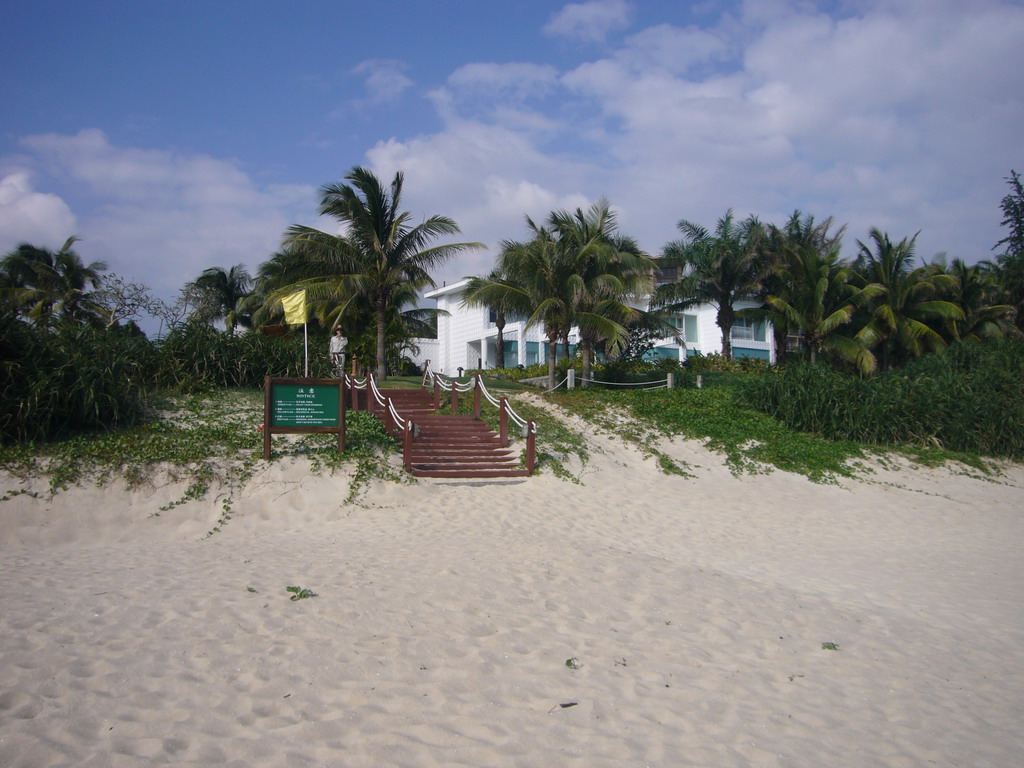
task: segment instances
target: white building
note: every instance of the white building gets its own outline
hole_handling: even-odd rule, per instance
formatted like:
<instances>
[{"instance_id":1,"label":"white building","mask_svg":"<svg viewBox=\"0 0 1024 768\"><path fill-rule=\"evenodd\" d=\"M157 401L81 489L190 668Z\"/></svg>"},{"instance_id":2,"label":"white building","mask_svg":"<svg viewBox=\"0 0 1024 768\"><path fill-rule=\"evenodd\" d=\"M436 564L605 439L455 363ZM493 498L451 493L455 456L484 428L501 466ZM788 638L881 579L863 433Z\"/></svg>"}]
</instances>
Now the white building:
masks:
<instances>
[{"instance_id":1,"label":"white building","mask_svg":"<svg viewBox=\"0 0 1024 768\"><path fill-rule=\"evenodd\" d=\"M431 359L431 369L449 376L459 376L462 370L494 368L496 364L496 344L497 332L493 314L487 308L463 306L463 294L468 281L463 280L426 293L425 298L435 300L440 313L437 321L438 335L436 344L423 344L415 362L422 364L424 359ZM722 352L721 332L715 322L717 310L714 304L702 304L686 311L672 320L685 340L685 346L670 338L662 340L646 356L685 360L688 355L705 355ZM548 343L539 324L529 329L525 328L525 319L508 319L504 329L506 367L525 366L546 362ZM738 318L732 330L733 357L755 357L775 361L770 327L763 323ZM570 333L570 351L574 353L579 334L575 328ZM755 301L737 303L736 309L756 306ZM428 347L433 356L423 353ZM557 355L563 355L560 344Z\"/></svg>"}]
</instances>

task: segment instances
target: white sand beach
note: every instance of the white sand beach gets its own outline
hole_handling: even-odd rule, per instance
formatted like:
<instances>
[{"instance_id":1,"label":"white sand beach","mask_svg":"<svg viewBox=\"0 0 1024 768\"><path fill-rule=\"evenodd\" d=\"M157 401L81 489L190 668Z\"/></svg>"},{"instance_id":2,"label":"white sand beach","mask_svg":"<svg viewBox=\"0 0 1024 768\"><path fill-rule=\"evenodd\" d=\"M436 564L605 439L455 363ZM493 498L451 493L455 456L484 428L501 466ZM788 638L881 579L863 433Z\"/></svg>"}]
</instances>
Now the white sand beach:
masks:
<instances>
[{"instance_id":1,"label":"white sand beach","mask_svg":"<svg viewBox=\"0 0 1024 768\"><path fill-rule=\"evenodd\" d=\"M690 442L665 443L664 450L691 464L696 478L669 476L618 439L603 437L579 486L547 475L516 481L375 483L359 504L345 505L346 479L311 476L302 460L285 460L261 471L235 499L233 519L205 540L221 509L214 495L153 516L158 507L180 496L183 486L76 488L49 498L18 495L0 503L0 766L102 767L168 765L293 766L919 766L1008 768L1024 760L1024 467L1008 465L1002 478L980 479L954 469L886 469L832 486L781 472L733 477L717 456ZM318 596L292 602L287 586L311 588ZM0 491L22 487L4 475Z\"/></svg>"}]
</instances>

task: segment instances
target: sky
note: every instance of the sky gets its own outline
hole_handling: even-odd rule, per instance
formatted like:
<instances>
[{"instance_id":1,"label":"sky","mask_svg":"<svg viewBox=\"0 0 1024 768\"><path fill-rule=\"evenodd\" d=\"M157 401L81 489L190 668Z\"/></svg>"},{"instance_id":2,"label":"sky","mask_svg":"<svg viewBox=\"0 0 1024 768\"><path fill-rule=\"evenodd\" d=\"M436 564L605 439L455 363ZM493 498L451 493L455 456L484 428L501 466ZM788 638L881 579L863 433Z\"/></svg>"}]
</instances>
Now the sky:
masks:
<instances>
[{"instance_id":1,"label":"sky","mask_svg":"<svg viewBox=\"0 0 1024 768\"><path fill-rule=\"evenodd\" d=\"M54 249L76 234L78 254L169 299L206 267L244 264L253 272L280 247L285 228L298 222L336 233L338 222L317 217L321 185L340 181L354 166L366 166L386 181L404 171L403 207L418 221L435 213L452 217L463 231L458 240L483 242L489 249L460 255L434 273L438 284L489 271L502 239L526 239L525 215L542 221L551 210L584 207L605 196L618 213L619 228L653 256L679 235L680 218L712 228L726 210L781 225L795 209L847 226L843 254L852 256L874 226L898 240L918 233L917 254L928 261L940 253L972 263L993 256L992 246L1005 235L999 206L1011 168L1024 172L1024 0L738 0L734 1L592 0L576 3L486 0L145 2L141 0L0 0L5 38L0 58L0 255L24 241Z\"/></svg>"}]
</instances>

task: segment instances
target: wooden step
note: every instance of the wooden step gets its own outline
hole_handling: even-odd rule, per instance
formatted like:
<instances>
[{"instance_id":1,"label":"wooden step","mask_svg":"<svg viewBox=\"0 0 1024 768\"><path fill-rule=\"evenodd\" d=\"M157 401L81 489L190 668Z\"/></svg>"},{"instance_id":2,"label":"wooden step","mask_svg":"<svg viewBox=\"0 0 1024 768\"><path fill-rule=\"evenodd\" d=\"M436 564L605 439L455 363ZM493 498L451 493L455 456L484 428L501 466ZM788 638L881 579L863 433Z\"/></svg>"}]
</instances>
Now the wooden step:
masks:
<instances>
[{"instance_id":1,"label":"wooden step","mask_svg":"<svg viewBox=\"0 0 1024 768\"><path fill-rule=\"evenodd\" d=\"M414 468L410 472L414 477L435 478L450 478L454 479L465 478L494 478L525 477L530 475L525 468L495 470L491 469L470 469L461 467L450 470L421 470Z\"/></svg>"},{"instance_id":2,"label":"wooden step","mask_svg":"<svg viewBox=\"0 0 1024 768\"><path fill-rule=\"evenodd\" d=\"M411 475L418 477L449 478L484 478L523 477L529 474L521 464L519 449L502 445L501 439L486 423L467 414L440 414L435 411L433 397L422 390L397 390L381 389L381 396L390 397L395 408L402 418L411 421L416 427L416 434L411 443L408 458ZM394 430L389 423L391 418L378 406L373 412L384 422L395 437L402 439L401 430Z\"/></svg>"}]
</instances>

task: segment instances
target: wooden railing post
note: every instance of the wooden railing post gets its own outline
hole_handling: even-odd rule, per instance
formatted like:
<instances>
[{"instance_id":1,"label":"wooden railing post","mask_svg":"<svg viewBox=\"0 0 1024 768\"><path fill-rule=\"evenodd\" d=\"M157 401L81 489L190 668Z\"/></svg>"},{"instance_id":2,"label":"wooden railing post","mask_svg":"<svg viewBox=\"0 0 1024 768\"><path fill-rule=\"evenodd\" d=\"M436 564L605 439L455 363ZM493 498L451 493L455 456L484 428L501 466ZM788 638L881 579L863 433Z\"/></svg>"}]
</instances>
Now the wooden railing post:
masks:
<instances>
[{"instance_id":1,"label":"wooden railing post","mask_svg":"<svg viewBox=\"0 0 1024 768\"><path fill-rule=\"evenodd\" d=\"M458 404L458 394L456 386L456 383L453 379L451 386L451 409L452 415L457 414Z\"/></svg>"},{"instance_id":2,"label":"wooden railing post","mask_svg":"<svg viewBox=\"0 0 1024 768\"><path fill-rule=\"evenodd\" d=\"M536 460L535 433L535 424L532 420L527 422L527 435L526 458L526 468L529 475L533 474L535 468Z\"/></svg>"},{"instance_id":3,"label":"wooden railing post","mask_svg":"<svg viewBox=\"0 0 1024 768\"><path fill-rule=\"evenodd\" d=\"M351 408L354 412L359 410L359 388L355 384L353 377L353 384L350 389L351 389Z\"/></svg>"},{"instance_id":4,"label":"wooden railing post","mask_svg":"<svg viewBox=\"0 0 1024 768\"><path fill-rule=\"evenodd\" d=\"M435 376L434 383L434 411L439 411L440 407L440 386L439 381Z\"/></svg>"},{"instance_id":5,"label":"wooden railing post","mask_svg":"<svg viewBox=\"0 0 1024 768\"><path fill-rule=\"evenodd\" d=\"M480 419L481 407L481 387L480 374L474 375L473 415L473 419Z\"/></svg>"},{"instance_id":6,"label":"wooden railing post","mask_svg":"<svg viewBox=\"0 0 1024 768\"><path fill-rule=\"evenodd\" d=\"M505 448L509 446L508 433L508 423L509 419L507 397L502 397L500 402L499 417L499 434L501 447Z\"/></svg>"},{"instance_id":7,"label":"wooden railing post","mask_svg":"<svg viewBox=\"0 0 1024 768\"><path fill-rule=\"evenodd\" d=\"M411 420L407 420L405 426L403 438L403 455L404 467L406 472L411 472L411 455L413 428Z\"/></svg>"}]
</instances>

